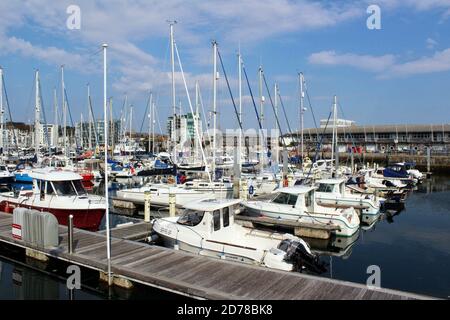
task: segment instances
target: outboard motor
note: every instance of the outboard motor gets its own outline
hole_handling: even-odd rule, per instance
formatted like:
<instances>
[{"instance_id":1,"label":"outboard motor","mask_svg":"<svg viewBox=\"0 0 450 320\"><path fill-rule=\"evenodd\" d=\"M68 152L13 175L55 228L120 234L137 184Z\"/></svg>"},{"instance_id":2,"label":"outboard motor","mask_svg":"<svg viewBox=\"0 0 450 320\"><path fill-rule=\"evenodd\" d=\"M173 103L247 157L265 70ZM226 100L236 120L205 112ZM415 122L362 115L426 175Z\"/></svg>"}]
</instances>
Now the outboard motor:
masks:
<instances>
[{"instance_id":1,"label":"outboard motor","mask_svg":"<svg viewBox=\"0 0 450 320\"><path fill-rule=\"evenodd\" d=\"M307 243L300 239L285 239L279 244L278 249L282 250L286 252L286 256L285 260L294 264L294 271L302 272L304 268L312 272L317 274L321 274L327 271L325 263L320 261L318 256L313 253Z\"/></svg>"}]
</instances>

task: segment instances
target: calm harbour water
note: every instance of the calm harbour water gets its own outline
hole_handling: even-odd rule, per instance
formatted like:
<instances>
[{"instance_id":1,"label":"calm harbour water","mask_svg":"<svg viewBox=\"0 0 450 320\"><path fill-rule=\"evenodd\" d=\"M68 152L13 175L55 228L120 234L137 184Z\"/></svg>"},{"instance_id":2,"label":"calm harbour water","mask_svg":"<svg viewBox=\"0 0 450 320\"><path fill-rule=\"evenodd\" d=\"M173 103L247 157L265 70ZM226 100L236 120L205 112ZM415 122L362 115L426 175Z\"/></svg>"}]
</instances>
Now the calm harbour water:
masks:
<instances>
[{"instance_id":1,"label":"calm harbour water","mask_svg":"<svg viewBox=\"0 0 450 320\"><path fill-rule=\"evenodd\" d=\"M328 271L320 276L361 283L365 283L368 277L367 266L378 265L381 271L381 287L401 290L444 298L450 298L450 176L433 176L410 194L406 202L405 209L400 212L391 212L383 213L374 225L362 228L352 239L335 239L331 242L309 240L312 247L321 254L321 260L327 263ZM66 288L64 279L56 277L55 273L45 274L28 266L26 261L13 262L0 257L0 299L70 299L70 294ZM91 289L76 290L75 299L106 299L110 298L127 299L169 299L178 298L174 295L144 288L137 288L132 292L108 292L92 280ZM115 215L111 215L111 225L136 219ZM122 186L113 185L112 189Z\"/></svg>"}]
</instances>

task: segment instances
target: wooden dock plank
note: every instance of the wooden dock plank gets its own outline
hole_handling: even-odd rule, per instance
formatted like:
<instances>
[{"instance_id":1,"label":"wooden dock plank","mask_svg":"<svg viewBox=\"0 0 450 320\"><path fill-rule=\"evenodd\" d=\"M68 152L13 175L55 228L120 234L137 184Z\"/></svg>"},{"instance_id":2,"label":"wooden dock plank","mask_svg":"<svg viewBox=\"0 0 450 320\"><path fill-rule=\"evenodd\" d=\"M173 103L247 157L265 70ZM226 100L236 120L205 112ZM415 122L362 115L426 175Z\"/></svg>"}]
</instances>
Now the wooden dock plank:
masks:
<instances>
[{"instance_id":1,"label":"wooden dock plank","mask_svg":"<svg viewBox=\"0 0 450 320\"><path fill-rule=\"evenodd\" d=\"M254 298L260 300L273 299L277 299L277 297L284 297L286 292L295 288L301 288L307 281L306 279L300 278L296 281L292 281L292 278L287 273L279 282L275 283L269 288L262 292L259 292Z\"/></svg>"},{"instance_id":2,"label":"wooden dock plank","mask_svg":"<svg viewBox=\"0 0 450 320\"><path fill-rule=\"evenodd\" d=\"M209 267L213 264L209 261L205 259L201 260L193 259L189 261L183 263L183 269L181 270L178 268L170 268L166 270L161 271L158 273L169 278L172 277L178 279L179 279L187 274L191 275L200 272L200 270L204 268L205 271L209 270Z\"/></svg>"}]
</instances>

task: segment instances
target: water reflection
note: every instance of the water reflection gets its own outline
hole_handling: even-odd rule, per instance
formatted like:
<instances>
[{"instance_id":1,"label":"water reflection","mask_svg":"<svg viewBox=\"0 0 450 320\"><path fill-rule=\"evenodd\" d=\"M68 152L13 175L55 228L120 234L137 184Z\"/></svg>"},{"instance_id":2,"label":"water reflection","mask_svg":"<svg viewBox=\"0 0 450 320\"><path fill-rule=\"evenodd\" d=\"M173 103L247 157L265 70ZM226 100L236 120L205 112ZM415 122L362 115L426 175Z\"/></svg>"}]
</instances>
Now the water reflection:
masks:
<instances>
[{"instance_id":1,"label":"water reflection","mask_svg":"<svg viewBox=\"0 0 450 320\"><path fill-rule=\"evenodd\" d=\"M59 279L54 276L50 276L44 272L47 265L36 266L38 271L22 263L18 263L7 260L0 260L0 299L7 300L64 300L72 298L81 299L98 299L99 296L84 290L77 290L76 296L72 291L72 296L66 286L65 281ZM34 265L32 259L26 261L27 264Z\"/></svg>"},{"instance_id":2,"label":"water reflection","mask_svg":"<svg viewBox=\"0 0 450 320\"><path fill-rule=\"evenodd\" d=\"M351 256L352 248L358 239L360 235L361 230L359 230L350 237L338 237L334 236L330 239L322 240L324 239L305 239L310 245L312 250L320 255L334 256L339 257L346 259Z\"/></svg>"}]
</instances>

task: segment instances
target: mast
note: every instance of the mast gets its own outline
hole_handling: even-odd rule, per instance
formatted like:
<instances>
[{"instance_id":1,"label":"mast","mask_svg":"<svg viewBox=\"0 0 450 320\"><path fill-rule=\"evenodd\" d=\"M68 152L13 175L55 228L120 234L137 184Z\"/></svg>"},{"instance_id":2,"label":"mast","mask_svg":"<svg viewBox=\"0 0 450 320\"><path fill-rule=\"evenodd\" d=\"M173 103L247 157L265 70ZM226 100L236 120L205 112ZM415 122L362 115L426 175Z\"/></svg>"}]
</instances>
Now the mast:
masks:
<instances>
[{"instance_id":1,"label":"mast","mask_svg":"<svg viewBox=\"0 0 450 320\"><path fill-rule=\"evenodd\" d=\"M90 96L90 86L91 85L87 84L87 94L88 112L88 116L89 114L88 121L88 137L89 141L88 142L88 146L89 150L92 150L92 124L93 120L91 107Z\"/></svg>"},{"instance_id":2,"label":"mast","mask_svg":"<svg viewBox=\"0 0 450 320\"><path fill-rule=\"evenodd\" d=\"M155 101L153 101L152 106L152 153L155 154L155 148L156 150L155 143L155 126L156 122L155 117Z\"/></svg>"},{"instance_id":3,"label":"mast","mask_svg":"<svg viewBox=\"0 0 450 320\"><path fill-rule=\"evenodd\" d=\"M150 107L148 115L149 121L149 126L148 131L149 129L148 142L148 147L149 153L151 150L151 140L150 138L152 134L152 117L153 99L153 94L151 91L150 96L149 107Z\"/></svg>"},{"instance_id":4,"label":"mast","mask_svg":"<svg viewBox=\"0 0 450 320\"><path fill-rule=\"evenodd\" d=\"M125 100L124 104L123 113L121 116L121 129L122 131L121 138L123 141L124 143L126 140L126 116L128 104L128 98L126 93L125 96Z\"/></svg>"},{"instance_id":5,"label":"mast","mask_svg":"<svg viewBox=\"0 0 450 320\"><path fill-rule=\"evenodd\" d=\"M63 136L64 154L67 158L68 155L67 144L67 107L65 99L65 92L64 73L64 65L61 65L61 82L62 98L63 118Z\"/></svg>"},{"instance_id":6,"label":"mast","mask_svg":"<svg viewBox=\"0 0 450 320\"><path fill-rule=\"evenodd\" d=\"M199 114L199 86L198 79L195 83L195 104L196 108L195 111L195 115L193 115L193 120L196 121L200 119ZM199 143L201 143L196 137L194 140L195 152L194 158L195 157L194 162L198 160L196 159L199 159Z\"/></svg>"},{"instance_id":7,"label":"mast","mask_svg":"<svg viewBox=\"0 0 450 320\"><path fill-rule=\"evenodd\" d=\"M106 229L107 247L108 283L111 287L112 283L111 270L111 257L110 236L109 213L109 201L108 178L108 139L107 116L107 70L106 57L107 44L103 44L103 84L104 86L103 91L104 115L104 140L105 142L104 153L105 189L106 211L105 213L106 217Z\"/></svg>"},{"instance_id":8,"label":"mast","mask_svg":"<svg viewBox=\"0 0 450 320\"><path fill-rule=\"evenodd\" d=\"M130 105L130 117L129 122L130 126L129 131L129 140L131 144L132 138L132 119L133 109L133 105Z\"/></svg>"},{"instance_id":9,"label":"mast","mask_svg":"<svg viewBox=\"0 0 450 320\"><path fill-rule=\"evenodd\" d=\"M112 96L109 100L110 121L110 128L111 132L109 136L110 136L111 146L111 157L113 156L114 150L114 146L115 128L113 118L113 101Z\"/></svg>"},{"instance_id":10,"label":"mast","mask_svg":"<svg viewBox=\"0 0 450 320\"><path fill-rule=\"evenodd\" d=\"M278 137L280 129L278 126L278 122L277 120L275 121L276 133L276 137L277 137L275 146L274 151L276 152L275 155L275 160L278 165L279 161L279 137ZM276 119L279 119L278 118L278 91L279 91L277 82L276 84L275 82L274 89L274 96L275 94L274 101L274 106Z\"/></svg>"},{"instance_id":11,"label":"mast","mask_svg":"<svg viewBox=\"0 0 450 320\"><path fill-rule=\"evenodd\" d=\"M239 123L240 121L241 125L239 128L239 141L238 139L239 146L239 150L238 154L239 158L238 161L239 167L239 171L242 171L242 134L243 136L242 127L242 76L242 61L241 57L240 48L239 47L238 58L238 77L239 97Z\"/></svg>"},{"instance_id":12,"label":"mast","mask_svg":"<svg viewBox=\"0 0 450 320\"><path fill-rule=\"evenodd\" d=\"M172 106L173 110L172 129L172 133L171 137L172 143L173 160L175 163L176 159L176 145L177 141L176 126L176 102L175 79L175 63L174 40L174 24L178 23L175 21L169 21L170 29L170 39L171 61L172 83Z\"/></svg>"},{"instance_id":13,"label":"mast","mask_svg":"<svg viewBox=\"0 0 450 320\"><path fill-rule=\"evenodd\" d=\"M54 102L54 128L55 146L55 152L56 154L58 149L59 131L59 127L58 122L59 124L58 113L58 105L56 88L55 86L53 94Z\"/></svg>"},{"instance_id":14,"label":"mast","mask_svg":"<svg viewBox=\"0 0 450 320\"><path fill-rule=\"evenodd\" d=\"M262 130L264 129L264 106L263 85L262 83L263 79L263 70L261 65L260 64L258 72L259 80L259 88L260 108L260 118ZM260 154L262 166L262 170L264 167L264 148L263 133L261 132L259 133L260 139L260 148L261 154Z\"/></svg>"},{"instance_id":15,"label":"mast","mask_svg":"<svg viewBox=\"0 0 450 320\"><path fill-rule=\"evenodd\" d=\"M304 105L304 91L303 87L304 83L304 76L302 72L299 73L300 91L300 127L301 135L300 148L300 152L301 162L303 163L304 143L304 114L305 110Z\"/></svg>"},{"instance_id":16,"label":"mast","mask_svg":"<svg viewBox=\"0 0 450 320\"><path fill-rule=\"evenodd\" d=\"M259 79L259 87L260 105L260 115L262 127L264 128L264 103L265 99L263 95L263 70L261 64L258 71Z\"/></svg>"},{"instance_id":17,"label":"mast","mask_svg":"<svg viewBox=\"0 0 450 320\"><path fill-rule=\"evenodd\" d=\"M35 144L35 148L36 156L39 152L40 142L39 136L40 122L41 102L40 100L39 89L40 86L39 81L39 70L36 70L35 75L35 122L34 126Z\"/></svg>"},{"instance_id":18,"label":"mast","mask_svg":"<svg viewBox=\"0 0 450 320\"><path fill-rule=\"evenodd\" d=\"M337 97L338 96L334 95L333 110L333 124L332 141L331 160L335 159L334 158L335 145L337 145L337 128L336 124L337 102Z\"/></svg>"},{"instance_id":19,"label":"mast","mask_svg":"<svg viewBox=\"0 0 450 320\"><path fill-rule=\"evenodd\" d=\"M83 131L84 131L83 128L83 113L81 113L80 120L80 133L81 147L83 151L84 149L84 145L83 136L84 138Z\"/></svg>"},{"instance_id":20,"label":"mast","mask_svg":"<svg viewBox=\"0 0 450 320\"><path fill-rule=\"evenodd\" d=\"M3 153L4 151L4 115L3 96L3 70L0 66L0 147L2 150Z\"/></svg>"},{"instance_id":21,"label":"mast","mask_svg":"<svg viewBox=\"0 0 450 320\"><path fill-rule=\"evenodd\" d=\"M216 154L216 140L217 118L217 43L215 40L212 42L213 46L213 146L212 153L213 151L212 158L212 176L213 182L216 178L215 170Z\"/></svg>"}]
</instances>

